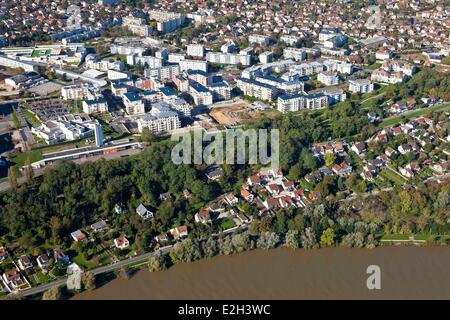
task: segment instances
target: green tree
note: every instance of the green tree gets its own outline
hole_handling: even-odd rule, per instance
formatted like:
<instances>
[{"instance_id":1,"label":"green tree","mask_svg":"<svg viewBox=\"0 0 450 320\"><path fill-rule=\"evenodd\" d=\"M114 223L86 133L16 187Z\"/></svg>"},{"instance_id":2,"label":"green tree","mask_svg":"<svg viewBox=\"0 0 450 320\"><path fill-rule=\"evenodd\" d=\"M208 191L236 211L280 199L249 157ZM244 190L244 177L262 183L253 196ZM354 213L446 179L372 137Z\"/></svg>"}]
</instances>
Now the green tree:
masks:
<instances>
[{"instance_id":1,"label":"green tree","mask_svg":"<svg viewBox=\"0 0 450 320\"><path fill-rule=\"evenodd\" d=\"M334 230L331 228L326 228L328 229L324 230L320 238L320 243L322 247L330 247L334 245L334 236L335 238Z\"/></svg>"}]
</instances>

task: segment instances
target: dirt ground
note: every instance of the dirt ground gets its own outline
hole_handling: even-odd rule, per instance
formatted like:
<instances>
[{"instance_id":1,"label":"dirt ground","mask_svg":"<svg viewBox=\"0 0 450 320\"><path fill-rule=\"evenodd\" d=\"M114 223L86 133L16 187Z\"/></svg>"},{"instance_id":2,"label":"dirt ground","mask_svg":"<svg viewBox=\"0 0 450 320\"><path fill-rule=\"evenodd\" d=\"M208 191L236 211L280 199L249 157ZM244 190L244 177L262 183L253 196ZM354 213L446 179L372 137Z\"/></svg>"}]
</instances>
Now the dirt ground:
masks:
<instances>
[{"instance_id":1,"label":"dirt ground","mask_svg":"<svg viewBox=\"0 0 450 320\"><path fill-rule=\"evenodd\" d=\"M261 111L256 111L251 108L249 103L243 100L217 107L210 111L210 115L215 121L221 125L237 125L259 117L261 116Z\"/></svg>"}]
</instances>

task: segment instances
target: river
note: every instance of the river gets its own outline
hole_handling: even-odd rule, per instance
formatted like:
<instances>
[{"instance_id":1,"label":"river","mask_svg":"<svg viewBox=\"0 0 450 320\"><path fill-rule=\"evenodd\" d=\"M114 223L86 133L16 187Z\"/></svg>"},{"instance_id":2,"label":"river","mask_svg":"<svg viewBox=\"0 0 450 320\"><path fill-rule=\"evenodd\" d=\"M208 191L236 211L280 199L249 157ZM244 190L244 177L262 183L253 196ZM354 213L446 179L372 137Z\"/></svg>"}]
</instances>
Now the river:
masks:
<instances>
[{"instance_id":1,"label":"river","mask_svg":"<svg viewBox=\"0 0 450 320\"><path fill-rule=\"evenodd\" d=\"M450 247L384 246L372 250L364 249L335 248L312 250L293 250L282 248L266 251L258 250L230 256L220 256L191 263L185 263L174 266L166 271L152 273L145 269L137 272L130 280L116 279L93 291L76 295L73 299L450 299ZM366 270L369 265L378 265L381 270L381 290L368 290L366 284L368 276Z\"/></svg>"}]
</instances>

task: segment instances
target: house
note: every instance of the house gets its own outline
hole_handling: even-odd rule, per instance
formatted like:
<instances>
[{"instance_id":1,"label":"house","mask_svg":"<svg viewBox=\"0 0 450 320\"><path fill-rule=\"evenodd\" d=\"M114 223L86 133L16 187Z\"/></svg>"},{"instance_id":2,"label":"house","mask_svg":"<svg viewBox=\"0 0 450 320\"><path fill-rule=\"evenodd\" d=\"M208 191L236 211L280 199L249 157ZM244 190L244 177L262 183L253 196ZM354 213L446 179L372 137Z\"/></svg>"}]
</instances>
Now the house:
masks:
<instances>
[{"instance_id":1,"label":"house","mask_svg":"<svg viewBox=\"0 0 450 320\"><path fill-rule=\"evenodd\" d=\"M116 214L120 214L124 212L125 210L123 204L115 204L114 209L114 210Z\"/></svg>"},{"instance_id":2,"label":"house","mask_svg":"<svg viewBox=\"0 0 450 320\"><path fill-rule=\"evenodd\" d=\"M241 194L242 198L249 202L253 201L254 197L254 195L246 189L242 189L241 192Z\"/></svg>"},{"instance_id":3,"label":"house","mask_svg":"<svg viewBox=\"0 0 450 320\"><path fill-rule=\"evenodd\" d=\"M77 242L85 240L87 238L85 234L79 230L77 230L73 232L72 231L71 236L75 242Z\"/></svg>"},{"instance_id":4,"label":"house","mask_svg":"<svg viewBox=\"0 0 450 320\"><path fill-rule=\"evenodd\" d=\"M66 265L67 265L70 263L70 259L69 258L60 248L55 248L53 252L54 254L54 259L55 263L61 262L62 263Z\"/></svg>"},{"instance_id":5,"label":"house","mask_svg":"<svg viewBox=\"0 0 450 320\"><path fill-rule=\"evenodd\" d=\"M4 283L8 286L11 291L15 291L20 290L20 286L21 288L25 283L20 274L15 267L12 269L4 273L2 278L3 278Z\"/></svg>"},{"instance_id":6,"label":"house","mask_svg":"<svg viewBox=\"0 0 450 320\"><path fill-rule=\"evenodd\" d=\"M8 252L6 248L2 246L0 246L0 263L2 263L8 256Z\"/></svg>"},{"instance_id":7,"label":"house","mask_svg":"<svg viewBox=\"0 0 450 320\"><path fill-rule=\"evenodd\" d=\"M114 240L114 246L119 249L122 250L128 247L129 247L130 244L128 239L124 236L121 236L115 239Z\"/></svg>"},{"instance_id":8,"label":"house","mask_svg":"<svg viewBox=\"0 0 450 320\"><path fill-rule=\"evenodd\" d=\"M217 202L212 204L207 208L212 212L215 213L222 212L226 209L225 208L222 203Z\"/></svg>"},{"instance_id":9,"label":"house","mask_svg":"<svg viewBox=\"0 0 450 320\"><path fill-rule=\"evenodd\" d=\"M194 218L197 223L201 223L205 224L211 221L210 211L204 209L195 214Z\"/></svg>"},{"instance_id":10,"label":"house","mask_svg":"<svg viewBox=\"0 0 450 320\"><path fill-rule=\"evenodd\" d=\"M412 147L408 144L403 144L401 145L397 148L399 152L403 155L404 155L412 151Z\"/></svg>"},{"instance_id":11,"label":"house","mask_svg":"<svg viewBox=\"0 0 450 320\"><path fill-rule=\"evenodd\" d=\"M20 270L24 271L33 267L33 265L30 258L28 256L24 255L23 255L19 257L18 261L18 265L20 269Z\"/></svg>"},{"instance_id":12,"label":"house","mask_svg":"<svg viewBox=\"0 0 450 320\"><path fill-rule=\"evenodd\" d=\"M251 219L243 213L238 213L237 216L238 220L242 223L250 223L251 221Z\"/></svg>"},{"instance_id":13,"label":"house","mask_svg":"<svg viewBox=\"0 0 450 320\"><path fill-rule=\"evenodd\" d=\"M279 207L279 203L277 199L275 198L268 198L263 203L266 208L270 210L270 209L277 208Z\"/></svg>"},{"instance_id":14,"label":"house","mask_svg":"<svg viewBox=\"0 0 450 320\"><path fill-rule=\"evenodd\" d=\"M309 194L309 198L314 201L314 200L318 200L321 199L321 195L320 192L316 191L311 192Z\"/></svg>"},{"instance_id":15,"label":"house","mask_svg":"<svg viewBox=\"0 0 450 320\"><path fill-rule=\"evenodd\" d=\"M293 205L293 201L291 197L287 195L283 196L280 196L282 197L278 198L280 206L280 207L285 208L286 208Z\"/></svg>"},{"instance_id":16,"label":"house","mask_svg":"<svg viewBox=\"0 0 450 320\"><path fill-rule=\"evenodd\" d=\"M259 175L254 175L249 177L248 176L247 182L249 186L253 186L260 185L261 183L261 179Z\"/></svg>"},{"instance_id":17,"label":"house","mask_svg":"<svg viewBox=\"0 0 450 320\"><path fill-rule=\"evenodd\" d=\"M49 259L47 254L43 254L39 256L38 257L36 260L39 267L42 271L43 273L47 273L49 269Z\"/></svg>"},{"instance_id":18,"label":"house","mask_svg":"<svg viewBox=\"0 0 450 320\"><path fill-rule=\"evenodd\" d=\"M147 220L153 218L154 216L153 212L149 211L143 204L141 204L137 207L136 212L143 220Z\"/></svg>"},{"instance_id":19,"label":"house","mask_svg":"<svg viewBox=\"0 0 450 320\"><path fill-rule=\"evenodd\" d=\"M415 175L414 171L411 169L406 167L404 168L400 168L400 173L404 176L408 178L413 178Z\"/></svg>"},{"instance_id":20,"label":"house","mask_svg":"<svg viewBox=\"0 0 450 320\"><path fill-rule=\"evenodd\" d=\"M391 156L397 153L392 147L387 147L385 151L385 155L389 156L387 157L393 157Z\"/></svg>"},{"instance_id":21,"label":"house","mask_svg":"<svg viewBox=\"0 0 450 320\"><path fill-rule=\"evenodd\" d=\"M447 162L442 162L435 164L434 164L430 167L435 171L441 174L442 174L450 170L450 161L445 161Z\"/></svg>"},{"instance_id":22,"label":"house","mask_svg":"<svg viewBox=\"0 0 450 320\"><path fill-rule=\"evenodd\" d=\"M264 217L270 214L271 213L270 209L266 208L262 208L264 209L259 210L258 214L260 217Z\"/></svg>"},{"instance_id":23,"label":"house","mask_svg":"<svg viewBox=\"0 0 450 320\"><path fill-rule=\"evenodd\" d=\"M167 234L165 233L159 235L154 238L156 242L160 244L164 244L169 242L169 238Z\"/></svg>"},{"instance_id":24,"label":"house","mask_svg":"<svg viewBox=\"0 0 450 320\"><path fill-rule=\"evenodd\" d=\"M296 200L298 201L304 198L304 191L300 189L297 189L292 192L292 197Z\"/></svg>"},{"instance_id":25,"label":"house","mask_svg":"<svg viewBox=\"0 0 450 320\"><path fill-rule=\"evenodd\" d=\"M208 179L213 180L213 181L218 179L222 176L223 172L223 169L219 167L215 167L217 168L212 168L205 173Z\"/></svg>"},{"instance_id":26,"label":"house","mask_svg":"<svg viewBox=\"0 0 450 320\"><path fill-rule=\"evenodd\" d=\"M281 189L279 185L275 184L270 184L266 186L267 191L272 195L276 195L280 193Z\"/></svg>"},{"instance_id":27,"label":"house","mask_svg":"<svg viewBox=\"0 0 450 320\"><path fill-rule=\"evenodd\" d=\"M99 232L105 230L107 228L107 224L106 221L102 220L100 221L95 223L91 225L91 230L93 230L95 232Z\"/></svg>"},{"instance_id":28,"label":"house","mask_svg":"<svg viewBox=\"0 0 450 320\"><path fill-rule=\"evenodd\" d=\"M352 166L351 166L345 162L342 163L333 165L332 169L333 171L334 172L340 176L345 176L351 174L352 170Z\"/></svg>"},{"instance_id":29,"label":"house","mask_svg":"<svg viewBox=\"0 0 450 320\"><path fill-rule=\"evenodd\" d=\"M282 184L283 189L289 191L293 191L295 188L294 182L290 181L283 181Z\"/></svg>"},{"instance_id":30,"label":"house","mask_svg":"<svg viewBox=\"0 0 450 320\"><path fill-rule=\"evenodd\" d=\"M355 153L359 155L365 151L366 149L365 143L363 142L358 142L354 144L351 148L351 150L355 152Z\"/></svg>"},{"instance_id":31,"label":"house","mask_svg":"<svg viewBox=\"0 0 450 320\"><path fill-rule=\"evenodd\" d=\"M374 174L370 171L364 171L361 173L361 177L365 180L372 182L374 181Z\"/></svg>"},{"instance_id":32,"label":"house","mask_svg":"<svg viewBox=\"0 0 450 320\"><path fill-rule=\"evenodd\" d=\"M188 234L188 230L187 226L178 226L180 227L175 227L177 228L170 229L170 232L174 240L177 240L187 236Z\"/></svg>"},{"instance_id":33,"label":"house","mask_svg":"<svg viewBox=\"0 0 450 320\"><path fill-rule=\"evenodd\" d=\"M159 195L160 200L164 202L164 201L171 200L171 193L169 192L165 192L167 193L163 193Z\"/></svg>"},{"instance_id":34,"label":"house","mask_svg":"<svg viewBox=\"0 0 450 320\"><path fill-rule=\"evenodd\" d=\"M229 193L225 195L225 200L231 205L237 204L238 202L238 198L231 193Z\"/></svg>"}]
</instances>

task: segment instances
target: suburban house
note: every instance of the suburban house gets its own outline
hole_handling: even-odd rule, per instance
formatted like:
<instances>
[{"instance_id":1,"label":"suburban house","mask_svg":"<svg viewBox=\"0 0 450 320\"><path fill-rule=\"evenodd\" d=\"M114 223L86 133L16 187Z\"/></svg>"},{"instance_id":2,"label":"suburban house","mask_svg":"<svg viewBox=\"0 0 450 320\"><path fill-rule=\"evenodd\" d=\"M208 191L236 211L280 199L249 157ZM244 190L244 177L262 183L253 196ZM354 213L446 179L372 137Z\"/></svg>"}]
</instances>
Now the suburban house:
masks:
<instances>
[{"instance_id":1,"label":"suburban house","mask_svg":"<svg viewBox=\"0 0 450 320\"><path fill-rule=\"evenodd\" d=\"M177 228L170 229L170 232L174 240L177 240L187 236L188 234L188 230L187 226L178 226L180 227L175 227Z\"/></svg>"},{"instance_id":2,"label":"suburban house","mask_svg":"<svg viewBox=\"0 0 450 320\"><path fill-rule=\"evenodd\" d=\"M261 183L261 179L259 175L254 175L249 177L248 176L247 182L249 186L253 186L260 185Z\"/></svg>"},{"instance_id":3,"label":"suburban house","mask_svg":"<svg viewBox=\"0 0 450 320\"><path fill-rule=\"evenodd\" d=\"M388 146L385 151L385 155L389 156L387 157L393 157L391 156L398 152L395 151L397 150L395 150L391 147Z\"/></svg>"},{"instance_id":4,"label":"suburban house","mask_svg":"<svg viewBox=\"0 0 450 320\"><path fill-rule=\"evenodd\" d=\"M341 176L345 176L351 174L352 170L352 166L351 166L345 162L342 163L333 165L332 169L337 175Z\"/></svg>"},{"instance_id":5,"label":"suburban house","mask_svg":"<svg viewBox=\"0 0 450 320\"><path fill-rule=\"evenodd\" d=\"M100 232L106 229L107 227L107 225L106 221L102 220L100 221L95 223L91 225L91 229L95 232Z\"/></svg>"},{"instance_id":6,"label":"suburban house","mask_svg":"<svg viewBox=\"0 0 450 320\"><path fill-rule=\"evenodd\" d=\"M355 153L359 155L365 151L366 149L365 143L363 142L358 142L354 144L351 148L351 150L355 152Z\"/></svg>"},{"instance_id":7,"label":"suburban house","mask_svg":"<svg viewBox=\"0 0 450 320\"><path fill-rule=\"evenodd\" d=\"M77 230L73 232L72 231L71 236L75 242L77 242L85 240L87 238L85 234L79 230Z\"/></svg>"},{"instance_id":8,"label":"suburban house","mask_svg":"<svg viewBox=\"0 0 450 320\"><path fill-rule=\"evenodd\" d=\"M115 239L114 240L114 246L119 249L122 250L128 247L129 247L129 241L125 236L121 236Z\"/></svg>"},{"instance_id":9,"label":"suburban house","mask_svg":"<svg viewBox=\"0 0 450 320\"><path fill-rule=\"evenodd\" d=\"M70 260L68 256L59 248L55 249L54 250L54 259L55 263L61 262L66 265L70 263Z\"/></svg>"},{"instance_id":10,"label":"suburban house","mask_svg":"<svg viewBox=\"0 0 450 320\"><path fill-rule=\"evenodd\" d=\"M225 208L222 203L214 202L216 203L212 203L208 208L210 211L214 213L221 212L225 211Z\"/></svg>"},{"instance_id":11,"label":"suburban house","mask_svg":"<svg viewBox=\"0 0 450 320\"><path fill-rule=\"evenodd\" d=\"M237 216L237 217L241 223L250 223L251 221L251 219L249 217L242 213L238 213Z\"/></svg>"},{"instance_id":12,"label":"suburban house","mask_svg":"<svg viewBox=\"0 0 450 320\"><path fill-rule=\"evenodd\" d=\"M149 211L143 204L141 204L137 207L136 212L143 220L147 220L153 218L154 216L153 212Z\"/></svg>"},{"instance_id":13,"label":"suburban house","mask_svg":"<svg viewBox=\"0 0 450 320\"><path fill-rule=\"evenodd\" d=\"M220 178L222 176L223 172L222 168L218 167L214 168L212 168L205 173L208 179L212 180L216 180Z\"/></svg>"},{"instance_id":14,"label":"suburban house","mask_svg":"<svg viewBox=\"0 0 450 320\"><path fill-rule=\"evenodd\" d=\"M231 205L237 204L238 202L238 198L231 193L229 193L225 195L225 198L227 202Z\"/></svg>"},{"instance_id":15,"label":"suburban house","mask_svg":"<svg viewBox=\"0 0 450 320\"><path fill-rule=\"evenodd\" d=\"M246 189L242 189L241 192L241 194L242 198L249 202L253 201L254 197L254 195Z\"/></svg>"},{"instance_id":16,"label":"suburban house","mask_svg":"<svg viewBox=\"0 0 450 320\"><path fill-rule=\"evenodd\" d=\"M272 195L278 195L280 193L281 189L279 185L275 184L270 184L266 186L267 191Z\"/></svg>"},{"instance_id":17,"label":"suburban house","mask_svg":"<svg viewBox=\"0 0 450 320\"><path fill-rule=\"evenodd\" d=\"M8 287L11 291L15 291L20 290L20 288L26 284L19 273L16 268L14 268L4 273L2 278L4 282Z\"/></svg>"},{"instance_id":18,"label":"suburban house","mask_svg":"<svg viewBox=\"0 0 450 320\"><path fill-rule=\"evenodd\" d=\"M283 189L289 191L293 191L295 189L294 182L290 181L283 181L282 184Z\"/></svg>"},{"instance_id":19,"label":"suburban house","mask_svg":"<svg viewBox=\"0 0 450 320\"><path fill-rule=\"evenodd\" d=\"M49 269L49 259L47 254L43 254L39 256L38 257L36 260L39 267L42 271L43 273L47 273Z\"/></svg>"},{"instance_id":20,"label":"suburban house","mask_svg":"<svg viewBox=\"0 0 450 320\"><path fill-rule=\"evenodd\" d=\"M275 198L269 198L262 204L268 209L278 208L279 207L279 203L277 199Z\"/></svg>"},{"instance_id":21,"label":"suburban house","mask_svg":"<svg viewBox=\"0 0 450 320\"><path fill-rule=\"evenodd\" d=\"M159 235L154 238L156 242L162 244L169 243L169 238L167 234L165 233Z\"/></svg>"},{"instance_id":22,"label":"suburban house","mask_svg":"<svg viewBox=\"0 0 450 320\"><path fill-rule=\"evenodd\" d=\"M445 172L450 170L450 161L445 161L447 162L442 162L432 165L431 168L435 171L441 174Z\"/></svg>"},{"instance_id":23,"label":"suburban house","mask_svg":"<svg viewBox=\"0 0 450 320\"><path fill-rule=\"evenodd\" d=\"M159 195L160 200L163 201L163 202L171 199L171 193L169 192L165 192L167 193L163 193Z\"/></svg>"},{"instance_id":24,"label":"suburban house","mask_svg":"<svg viewBox=\"0 0 450 320\"><path fill-rule=\"evenodd\" d=\"M184 189L186 190L183 190L183 195L185 199L189 199L191 197L191 193L188 189Z\"/></svg>"},{"instance_id":25,"label":"suburban house","mask_svg":"<svg viewBox=\"0 0 450 320\"><path fill-rule=\"evenodd\" d=\"M20 269L20 270L24 271L33 267L33 265L30 258L28 256L24 255L23 255L19 257L18 261L18 265Z\"/></svg>"},{"instance_id":26,"label":"suburban house","mask_svg":"<svg viewBox=\"0 0 450 320\"><path fill-rule=\"evenodd\" d=\"M194 218L197 223L203 223L205 224L211 221L210 213L208 210L204 209L195 214Z\"/></svg>"},{"instance_id":27,"label":"suburban house","mask_svg":"<svg viewBox=\"0 0 450 320\"><path fill-rule=\"evenodd\" d=\"M0 263L4 262L2 261L5 260L8 256L8 252L5 247L1 246L0 249Z\"/></svg>"}]
</instances>

